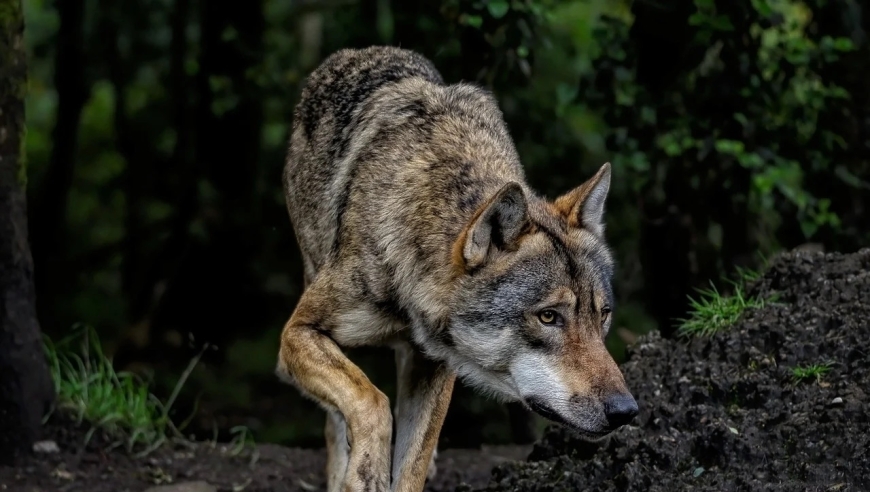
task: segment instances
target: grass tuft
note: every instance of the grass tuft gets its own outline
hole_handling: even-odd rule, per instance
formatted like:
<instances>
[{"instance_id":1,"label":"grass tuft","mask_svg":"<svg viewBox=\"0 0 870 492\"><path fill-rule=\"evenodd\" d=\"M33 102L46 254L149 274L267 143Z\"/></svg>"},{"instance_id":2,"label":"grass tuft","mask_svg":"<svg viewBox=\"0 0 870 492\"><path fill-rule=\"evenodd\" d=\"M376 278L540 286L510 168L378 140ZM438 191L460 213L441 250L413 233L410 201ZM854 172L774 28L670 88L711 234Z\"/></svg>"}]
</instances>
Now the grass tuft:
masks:
<instances>
[{"instance_id":1,"label":"grass tuft","mask_svg":"<svg viewBox=\"0 0 870 492\"><path fill-rule=\"evenodd\" d=\"M747 269L737 268L737 280L724 280L733 286L733 294L729 296L722 295L711 281L708 289L698 289L698 297L689 296L690 312L688 317L675 320L679 323L677 327L679 336L709 337L735 324L743 313L747 310L763 307L768 300L755 298L746 294L746 285L760 278L760 273Z\"/></svg>"},{"instance_id":2,"label":"grass tuft","mask_svg":"<svg viewBox=\"0 0 870 492\"><path fill-rule=\"evenodd\" d=\"M795 384L816 379L814 380L818 381L831 370L832 362L825 362L827 363L816 364L805 366L798 366L791 369L792 381Z\"/></svg>"},{"instance_id":3,"label":"grass tuft","mask_svg":"<svg viewBox=\"0 0 870 492\"><path fill-rule=\"evenodd\" d=\"M150 392L148 383L134 374L127 372L116 372L111 361L103 354L96 332L91 327L79 327L74 334L56 344L45 338L45 348L47 359L57 394L56 410L62 410L71 414L79 424L86 423L92 425L86 435L86 442L90 441L95 431L100 430L111 440L110 447L124 446L129 451L137 450L139 455L144 455L158 448L171 437L182 437L169 417L169 412L176 396L201 357L202 351L193 359L179 380L169 401L164 404Z\"/></svg>"}]
</instances>

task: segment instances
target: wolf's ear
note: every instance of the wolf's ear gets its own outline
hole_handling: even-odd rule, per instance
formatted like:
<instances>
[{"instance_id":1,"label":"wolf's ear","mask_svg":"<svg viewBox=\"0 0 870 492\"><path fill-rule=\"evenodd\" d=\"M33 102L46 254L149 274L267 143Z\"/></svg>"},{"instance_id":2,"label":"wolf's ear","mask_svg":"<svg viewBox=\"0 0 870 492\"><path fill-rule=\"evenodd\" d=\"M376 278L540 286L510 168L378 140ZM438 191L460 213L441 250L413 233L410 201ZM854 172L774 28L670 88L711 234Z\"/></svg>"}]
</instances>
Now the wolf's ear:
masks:
<instances>
[{"instance_id":1,"label":"wolf's ear","mask_svg":"<svg viewBox=\"0 0 870 492\"><path fill-rule=\"evenodd\" d=\"M605 163L594 176L578 187L556 199L554 205L567 220L570 227L579 228L584 228L597 235L603 235L604 229L603 218L606 198L609 190L611 171L610 163Z\"/></svg>"},{"instance_id":2,"label":"wolf's ear","mask_svg":"<svg viewBox=\"0 0 870 492\"><path fill-rule=\"evenodd\" d=\"M476 268L483 264L492 246L502 250L509 250L514 247L528 224L528 206L525 194L519 184L511 182L502 187L496 194L481 206L457 240L454 251L455 262L465 270Z\"/></svg>"}]
</instances>

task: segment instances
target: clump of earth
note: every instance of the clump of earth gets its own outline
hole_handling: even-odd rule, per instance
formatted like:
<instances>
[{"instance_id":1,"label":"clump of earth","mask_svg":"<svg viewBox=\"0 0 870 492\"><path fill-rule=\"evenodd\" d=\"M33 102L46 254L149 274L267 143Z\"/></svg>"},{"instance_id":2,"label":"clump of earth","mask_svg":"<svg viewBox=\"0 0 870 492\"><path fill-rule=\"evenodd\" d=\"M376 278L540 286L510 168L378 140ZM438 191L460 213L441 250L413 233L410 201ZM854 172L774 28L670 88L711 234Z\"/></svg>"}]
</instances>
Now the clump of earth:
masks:
<instances>
[{"instance_id":1,"label":"clump of earth","mask_svg":"<svg viewBox=\"0 0 870 492\"><path fill-rule=\"evenodd\" d=\"M621 369L642 410L632 424L596 443L586 442L562 426L551 426L526 460L497 466L488 485L477 492L636 491L870 491L870 248L852 254L792 252L777 257L760 279L749 286L749 294L765 299L775 295L776 301L746 312L735 325L711 337L662 339L656 332L646 336L631 348ZM830 364L828 372L796 381L794 369Z\"/></svg>"}]
</instances>

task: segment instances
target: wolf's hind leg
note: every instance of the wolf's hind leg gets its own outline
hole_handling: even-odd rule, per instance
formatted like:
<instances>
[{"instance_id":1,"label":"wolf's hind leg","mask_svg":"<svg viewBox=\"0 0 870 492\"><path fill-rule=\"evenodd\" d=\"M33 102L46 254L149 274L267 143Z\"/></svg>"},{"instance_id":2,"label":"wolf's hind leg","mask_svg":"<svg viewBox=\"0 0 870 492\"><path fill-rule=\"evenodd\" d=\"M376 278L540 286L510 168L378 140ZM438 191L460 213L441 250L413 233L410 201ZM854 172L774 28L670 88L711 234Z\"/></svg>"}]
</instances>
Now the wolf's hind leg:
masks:
<instances>
[{"instance_id":1,"label":"wolf's hind leg","mask_svg":"<svg viewBox=\"0 0 870 492\"><path fill-rule=\"evenodd\" d=\"M350 448L345 474L340 479L340 486L331 483L331 490L339 489L343 492L383 492L389 489L390 477L390 445L392 430L392 418L388 398L370 382L363 372L346 357L328 334L336 325L336 313L340 311L330 286L322 284L319 278L306 289L282 333L278 367L278 372L330 412L339 412L346 423L347 439Z\"/></svg>"},{"instance_id":2,"label":"wolf's hind leg","mask_svg":"<svg viewBox=\"0 0 870 492\"><path fill-rule=\"evenodd\" d=\"M347 436L347 428L346 423L343 417L339 412L333 411L328 411L327 415L324 435L326 439L327 462L326 466L327 488L327 492L339 492L346 473L350 449L348 445Z\"/></svg>"},{"instance_id":3,"label":"wolf's hind leg","mask_svg":"<svg viewBox=\"0 0 870 492\"><path fill-rule=\"evenodd\" d=\"M441 428L451 399L455 376L444 364L426 359L409 345L404 344L396 347L396 356L398 383L396 414L396 442L393 455L391 488L395 492L417 492L422 491L427 478L434 474L434 454Z\"/></svg>"}]
</instances>

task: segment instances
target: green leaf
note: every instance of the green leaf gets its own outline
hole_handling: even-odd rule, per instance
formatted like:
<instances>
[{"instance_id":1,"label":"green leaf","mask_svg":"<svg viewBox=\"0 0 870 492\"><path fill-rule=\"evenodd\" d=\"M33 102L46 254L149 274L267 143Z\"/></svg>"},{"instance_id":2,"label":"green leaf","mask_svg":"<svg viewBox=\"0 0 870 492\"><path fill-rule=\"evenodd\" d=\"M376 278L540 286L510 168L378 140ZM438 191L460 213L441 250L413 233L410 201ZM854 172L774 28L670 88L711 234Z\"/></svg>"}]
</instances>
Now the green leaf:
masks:
<instances>
[{"instance_id":1,"label":"green leaf","mask_svg":"<svg viewBox=\"0 0 870 492\"><path fill-rule=\"evenodd\" d=\"M689 24L695 26L701 26L709 28L715 31L733 31L734 27L729 17L722 15L710 15L698 12L695 12L689 18Z\"/></svg>"},{"instance_id":2,"label":"green leaf","mask_svg":"<svg viewBox=\"0 0 870 492\"><path fill-rule=\"evenodd\" d=\"M557 101L558 105L565 105L571 103L576 97L578 93L579 89L577 85L573 84L562 83L557 86L556 91Z\"/></svg>"},{"instance_id":3,"label":"green leaf","mask_svg":"<svg viewBox=\"0 0 870 492\"><path fill-rule=\"evenodd\" d=\"M764 161L761 156L756 153L744 153L739 156L738 160L741 166L748 169L761 169L764 165Z\"/></svg>"},{"instance_id":4,"label":"green leaf","mask_svg":"<svg viewBox=\"0 0 870 492\"><path fill-rule=\"evenodd\" d=\"M768 1L766 0L753 0L752 3L754 7L761 17L768 17L773 14L773 10Z\"/></svg>"},{"instance_id":5,"label":"green leaf","mask_svg":"<svg viewBox=\"0 0 870 492\"><path fill-rule=\"evenodd\" d=\"M775 184L775 182L768 175L764 174L760 174L753 177L753 184L756 189L762 194L766 194L771 192Z\"/></svg>"},{"instance_id":6,"label":"green leaf","mask_svg":"<svg viewBox=\"0 0 870 492\"><path fill-rule=\"evenodd\" d=\"M819 227L817 223L813 221L807 220L801 220L800 225L801 229L806 239L810 239L817 232Z\"/></svg>"},{"instance_id":7,"label":"green leaf","mask_svg":"<svg viewBox=\"0 0 870 492\"><path fill-rule=\"evenodd\" d=\"M496 19L500 19L506 15L509 9L509 3L505 0L494 0L487 3L487 8L491 16Z\"/></svg>"},{"instance_id":8,"label":"green leaf","mask_svg":"<svg viewBox=\"0 0 870 492\"><path fill-rule=\"evenodd\" d=\"M724 15L720 15L712 18L710 24L715 30L722 31L733 31L734 27L729 17Z\"/></svg>"},{"instance_id":9,"label":"green leaf","mask_svg":"<svg viewBox=\"0 0 870 492\"><path fill-rule=\"evenodd\" d=\"M482 17L478 15L464 14L460 16L460 23L466 25L477 28L480 28L482 24Z\"/></svg>"},{"instance_id":10,"label":"green leaf","mask_svg":"<svg viewBox=\"0 0 870 492\"><path fill-rule=\"evenodd\" d=\"M705 15L698 12L691 14L688 20L689 24L693 26L698 26L703 25L706 17Z\"/></svg>"},{"instance_id":11,"label":"green leaf","mask_svg":"<svg viewBox=\"0 0 870 492\"><path fill-rule=\"evenodd\" d=\"M870 189L870 183L865 182L842 165L835 166L834 174L842 181L848 185L857 188L863 188Z\"/></svg>"},{"instance_id":12,"label":"green leaf","mask_svg":"<svg viewBox=\"0 0 870 492\"><path fill-rule=\"evenodd\" d=\"M855 46L853 42L848 38L843 37L839 37L834 40L833 46L835 50L847 52L854 50Z\"/></svg>"},{"instance_id":13,"label":"green leaf","mask_svg":"<svg viewBox=\"0 0 870 492\"><path fill-rule=\"evenodd\" d=\"M743 143L739 141L733 140L724 139L720 139L715 142L715 148L719 153L737 156L743 153L745 149Z\"/></svg>"},{"instance_id":14,"label":"green leaf","mask_svg":"<svg viewBox=\"0 0 870 492\"><path fill-rule=\"evenodd\" d=\"M520 45L520 46L516 48L516 53L519 58L524 58L528 57L529 52L528 48L524 45Z\"/></svg>"}]
</instances>

